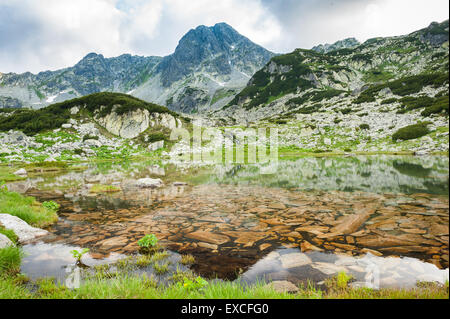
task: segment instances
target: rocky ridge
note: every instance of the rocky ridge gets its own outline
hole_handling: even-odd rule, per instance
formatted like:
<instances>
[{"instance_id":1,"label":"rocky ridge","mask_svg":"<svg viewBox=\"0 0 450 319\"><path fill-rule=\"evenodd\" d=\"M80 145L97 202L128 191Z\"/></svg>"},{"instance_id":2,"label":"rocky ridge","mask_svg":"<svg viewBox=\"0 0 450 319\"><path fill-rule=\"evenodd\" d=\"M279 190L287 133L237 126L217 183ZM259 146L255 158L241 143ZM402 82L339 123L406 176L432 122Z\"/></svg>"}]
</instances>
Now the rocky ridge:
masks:
<instances>
[{"instance_id":1,"label":"rocky ridge","mask_svg":"<svg viewBox=\"0 0 450 319\"><path fill-rule=\"evenodd\" d=\"M0 107L28 107L39 108L50 104L93 93L105 91L127 93L147 101L167 106L174 110L189 113L203 109L218 108L229 102L235 94L247 84L249 78L269 60L274 54L255 44L225 23L219 23L211 27L201 26L188 32L180 41L174 53L165 57L143 57L126 54L109 59L98 53L90 53L74 66L56 71L47 71L34 74L29 72L21 74L7 73L0 73Z\"/></svg>"}]
</instances>

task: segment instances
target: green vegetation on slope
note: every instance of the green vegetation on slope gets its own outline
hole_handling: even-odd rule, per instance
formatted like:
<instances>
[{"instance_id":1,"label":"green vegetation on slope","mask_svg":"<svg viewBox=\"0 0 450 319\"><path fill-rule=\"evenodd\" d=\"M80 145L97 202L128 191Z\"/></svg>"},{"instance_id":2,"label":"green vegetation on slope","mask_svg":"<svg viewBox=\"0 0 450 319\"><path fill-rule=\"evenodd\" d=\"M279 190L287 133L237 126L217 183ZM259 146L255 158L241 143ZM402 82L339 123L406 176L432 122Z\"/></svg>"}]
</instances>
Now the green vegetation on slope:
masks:
<instances>
[{"instance_id":1,"label":"green vegetation on slope","mask_svg":"<svg viewBox=\"0 0 450 319\"><path fill-rule=\"evenodd\" d=\"M314 51L298 49L291 53L274 57L269 64L273 62L279 66L286 69L288 71L274 74L268 72L266 67L256 73L253 77L249 85L237 95L228 105L229 106L239 103L249 98L252 100L244 106L248 109L267 103L276 97L280 97L289 93L293 93L299 90L304 90L314 87L312 82L307 76L312 73L311 67L305 61L309 55L319 56L327 62L330 58Z\"/></svg>"},{"instance_id":2,"label":"green vegetation on slope","mask_svg":"<svg viewBox=\"0 0 450 319\"><path fill-rule=\"evenodd\" d=\"M448 83L448 72L446 73L434 73L430 74L426 73L421 74L402 78L397 80L385 83L372 86L367 89L368 90L363 91L355 101L358 104L366 102L374 102L379 91L383 89L388 88L392 91L392 93L397 95L404 96L411 94L417 93L421 91L423 87L428 86L438 87Z\"/></svg>"},{"instance_id":3,"label":"green vegetation on slope","mask_svg":"<svg viewBox=\"0 0 450 319\"><path fill-rule=\"evenodd\" d=\"M22 109L7 117L0 118L0 131L7 131L11 129L22 130L26 135L31 135L48 130L59 128L62 124L67 123L71 116L69 111L73 107L85 107L88 116L93 116L95 111L99 111L99 117L105 116L111 112L113 107L116 106L115 112L120 115L140 109L145 109L150 112L167 113L177 116L177 114L162 106L146 102L126 94L106 92L97 93L51 105L41 109L37 110Z\"/></svg>"},{"instance_id":4,"label":"green vegetation on slope","mask_svg":"<svg viewBox=\"0 0 450 319\"><path fill-rule=\"evenodd\" d=\"M419 124L410 125L402 128L395 132L392 137L393 141L402 140L406 140L415 139L426 135L430 132L428 128L427 127L427 123L417 123Z\"/></svg>"}]
</instances>

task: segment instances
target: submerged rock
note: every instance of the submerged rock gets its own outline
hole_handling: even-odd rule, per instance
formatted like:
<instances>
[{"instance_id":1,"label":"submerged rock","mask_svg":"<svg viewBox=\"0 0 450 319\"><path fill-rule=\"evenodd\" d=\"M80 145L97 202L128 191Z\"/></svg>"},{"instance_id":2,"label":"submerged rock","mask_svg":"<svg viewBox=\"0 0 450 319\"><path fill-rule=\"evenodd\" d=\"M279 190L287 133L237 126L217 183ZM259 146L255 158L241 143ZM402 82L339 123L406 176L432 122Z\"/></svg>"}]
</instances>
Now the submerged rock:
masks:
<instances>
[{"instance_id":1,"label":"submerged rock","mask_svg":"<svg viewBox=\"0 0 450 319\"><path fill-rule=\"evenodd\" d=\"M281 256L281 261L283 268L288 269L303 266L311 263L311 259L305 254L301 253L289 253L291 254L286 254Z\"/></svg>"},{"instance_id":2,"label":"submerged rock","mask_svg":"<svg viewBox=\"0 0 450 319\"><path fill-rule=\"evenodd\" d=\"M0 214L0 222L5 228L13 230L18 237L20 244L33 239L37 237L43 236L49 233L45 230L37 228L31 226L21 219L15 216L7 214Z\"/></svg>"}]
</instances>

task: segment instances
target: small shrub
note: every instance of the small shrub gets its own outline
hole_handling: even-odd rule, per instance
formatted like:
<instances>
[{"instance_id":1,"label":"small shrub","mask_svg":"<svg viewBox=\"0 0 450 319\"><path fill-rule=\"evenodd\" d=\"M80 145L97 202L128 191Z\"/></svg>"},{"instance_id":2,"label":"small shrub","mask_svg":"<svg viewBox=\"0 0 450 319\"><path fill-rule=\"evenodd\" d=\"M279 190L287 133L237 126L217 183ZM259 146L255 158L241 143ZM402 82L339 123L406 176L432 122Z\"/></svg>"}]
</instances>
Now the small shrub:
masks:
<instances>
[{"instance_id":1,"label":"small shrub","mask_svg":"<svg viewBox=\"0 0 450 319\"><path fill-rule=\"evenodd\" d=\"M348 108L341 109L340 112L344 115L351 113L354 111L352 108L348 107Z\"/></svg>"},{"instance_id":2,"label":"small shrub","mask_svg":"<svg viewBox=\"0 0 450 319\"><path fill-rule=\"evenodd\" d=\"M364 124L359 125L359 128L362 130L369 130L370 128L371 127L367 124L363 123Z\"/></svg>"},{"instance_id":3,"label":"small shrub","mask_svg":"<svg viewBox=\"0 0 450 319\"><path fill-rule=\"evenodd\" d=\"M189 255L182 255L181 258L181 262L183 265L187 265L192 264L195 262L195 257L193 255L187 254Z\"/></svg>"},{"instance_id":4,"label":"small shrub","mask_svg":"<svg viewBox=\"0 0 450 319\"><path fill-rule=\"evenodd\" d=\"M46 201L41 204L46 208L50 210L57 211L59 209L60 205L53 201Z\"/></svg>"},{"instance_id":5,"label":"small shrub","mask_svg":"<svg viewBox=\"0 0 450 319\"><path fill-rule=\"evenodd\" d=\"M138 244L140 248L143 253L148 253L155 252L156 246L157 248L158 238L153 234L148 234L146 235L138 241Z\"/></svg>"},{"instance_id":6,"label":"small shrub","mask_svg":"<svg viewBox=\"0 0 450 319\"><path fill-rule=\"evenodd\" d=\"M159 275L167 273L169 270L169 263L167 262L163 264L157 262L153 264L153 267L156 273Z\"/></svg>"},{"instance_id":7,"label":"small shrub","mask_svg":"<svg viewBox=\"0 0 450 319\"><path fill-rule=\"evenodd\" d=\"M152 262L151 256L147 255L142 255L138 257L136 261L136 265L139 267L144 268L150 265Z\"/></svg>"},{"instance_id":8,"label":"small shrub","mask_svg":"<svg viewBox=\"0 0 450 319\"><path fill-rule=\"evenodd\" d=\"M386 104L390 104L394 103L398 101L396 98L389 98L387 99L386 99L382 101L381 102L380 104L382 105Z\"/></svg>"},{"instance_id":9,"label":"small shrub","mask_svg":"<svg viewBox=\"0 0 450 319\"><path fill-rule=\"evenodd\" d=\"M207 286L208 282L204 279L199 276L198 278L192 279L185 277L183 278L183 282L177 282L178 287L182 289L187 291L200 290Z\"/></svg>"},{"instance_id":10,"label":"small shrub","mask_svg":"<svg viewBox=\"0 0 450 319\"><path fill-rule=\"evenodd\" d=\"M393 141L402 140L409 140L418 138L426 135L430 132L426 124L422 123L418 123L418 124L411 125L401 128L396 132L394 133L392 137Z\"/></svg>"},{"instance_id":11,"label":"small shrub","mask_svg":"<svg viewBox=\"0 0 450 319\"><path fill-rule=\"evenodd\" d=\"M167 141L167 138L165 134L161 133L150 133L152 134L148 134L146 139L147 141L147 142L151 143L163 140L166 141Z\"/></svg>"},{"instance_id":12,"label":"small shrub","mask_svg":"<svg viewBox=\"0 0 450 319\"><path fill-rule=\"evenodd\" d=\"M340 271L342 272L339 272L336 278L336 284L337 288L341 289L345 289L347 287L348 283L352 278L352 276L351 275L347 275L344 271Z\"/></svg>"},{"instance_id":13,"label":"small shrub","mask_svg":"<svg viewBox=\"0 0 450 319\"><path fill-rule=\"evenodd\" d=\"M82 256L89 252L90 250L89 248L85 248L80 251L82 252L80 252L77 250L71 250L70 252L75 259L76 259L76 263L79 264L81 263L81 260Z\"/></svg>"}]
</instances>

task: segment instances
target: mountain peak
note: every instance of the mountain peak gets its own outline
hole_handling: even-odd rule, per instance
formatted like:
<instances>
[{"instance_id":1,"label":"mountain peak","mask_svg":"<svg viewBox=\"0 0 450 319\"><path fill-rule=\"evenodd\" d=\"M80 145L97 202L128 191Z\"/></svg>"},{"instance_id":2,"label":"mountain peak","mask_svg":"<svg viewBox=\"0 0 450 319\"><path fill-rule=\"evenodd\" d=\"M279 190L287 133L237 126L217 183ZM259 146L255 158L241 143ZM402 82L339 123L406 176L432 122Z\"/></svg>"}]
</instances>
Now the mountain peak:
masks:
<instances>
[{"instance_id":1,"label":"mountain peak","mask_svg":"<svg viewBox=\"0 0 450 319\"><path fill-rule=\"evenodd\" d=\"M252 42L229 25L221 21L213 26L201 25L187 32L181 39L173 54L164 58L162 62L158 67L158 71L162 71L162 81L164 86L168 86L192 72L192 70L207 61L211 62L210 72L223 75L232 73L231 61L234 55L238 54L240 48L246 48L247 52L251 52L256 55L263 55L265 63L270 58L272 53Z\"/></svg>"},{"instance_id":2,"label":"mountain peak","mask_svg":"<svg viewBox=\"0 0 450 319\"><path fill-rule=\"evenodd\" d=\"M102 59L104 58L102 54L98 54L94 52L91 52L87 54L82 60L98 59Z\"/></svg>"}]
</instances>

